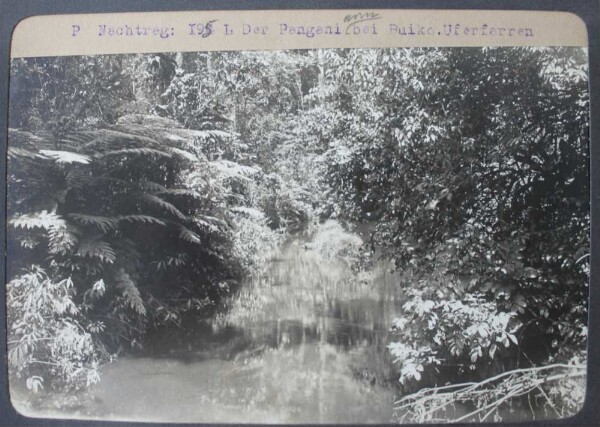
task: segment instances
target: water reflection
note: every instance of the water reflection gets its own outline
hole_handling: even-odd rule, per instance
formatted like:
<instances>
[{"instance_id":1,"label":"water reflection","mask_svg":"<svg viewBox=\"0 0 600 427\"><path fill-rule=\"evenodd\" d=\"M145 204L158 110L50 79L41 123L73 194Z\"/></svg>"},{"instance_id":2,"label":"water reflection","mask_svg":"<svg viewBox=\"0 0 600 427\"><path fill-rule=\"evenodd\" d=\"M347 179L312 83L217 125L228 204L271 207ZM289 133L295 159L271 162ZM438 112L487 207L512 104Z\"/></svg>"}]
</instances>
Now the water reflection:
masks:
<instances>
[{"instance_id":1,"label":"water reflection","mask_svg":"<svg viewBox=\"0 0 600 427\"><path fill-rule=\"evenodd\" d=\"M172 334L156 337L153 357L123 358L105 369L103 380L95 392L95 404L82 415L104 417L108 412L117 419L198 422L310 423L322 422L333 423L390 422L396 377L387 351L388 329L401 298L386 265L381 263L369 277L356 278L343 261L325 259L298 242L290 242L281 252L262 276L249 280L231 303L230 311L209 324L200 325L190 334Z\"/></svg>"}]
</instances>

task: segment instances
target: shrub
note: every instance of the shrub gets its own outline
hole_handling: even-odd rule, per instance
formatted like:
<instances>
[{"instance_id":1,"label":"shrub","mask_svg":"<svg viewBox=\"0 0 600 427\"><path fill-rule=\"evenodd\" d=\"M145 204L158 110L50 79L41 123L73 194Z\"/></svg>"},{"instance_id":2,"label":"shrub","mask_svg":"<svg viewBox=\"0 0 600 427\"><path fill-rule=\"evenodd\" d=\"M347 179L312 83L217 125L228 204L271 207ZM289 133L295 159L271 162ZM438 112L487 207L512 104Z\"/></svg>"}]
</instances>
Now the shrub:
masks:
<instances>
[{"instance_id":1,"label":"shrub","mask_svg":"<svg viewBox=\"0 0 600 427\"><path fill-rule=\"evenodd\" d=\"M402 307L402 316L395 319L392 328L396 333L398 341L391 343L389 347L400 372L400 382L404 384L408 380L421 381L423 371L427 371L429 383L440 375L438 366L452 367L458 379L464 374L475 370L477 366L493 360L499 349L519 344L516 334L520 326L516 313L500 311L495 303L486 301L480 294L466 294L459 298L452 296L444 296L441 292L431 295L419 290L410 290L408 294L408 300ZM486 372L480 367L479 372Z\"/></svg>"},{"instance_id":2,"label":"shrub","mask_svg":"<svg viewBox=\"0 0 600 427\"><path fill-rule=\"evenodd\" d=\"M263 270L272 254L282 241L285 235L282 229L278 230L271 229L268 225L268 221L265 215L262 211L251 208L242 208L238 207L231 210L237 214L234 220L235 227L233 233L233 240L232 255L240 264L243 269L248 275L253 276L258 274Z\"/></svg>"},{"instance_id":3,"label":"shrub","mask_svg":"<svg viewBox=\"0 0 600 427\"><path fill-rule=\"evenodd\" d=\"M99 342L97 332L101 332L104 326L102 322L91 322L86 320L81 309L73 302L74 288L73 281L69 278L58 281L52 281L40 266L32 266L29 271L16 277L7 284L8 330L8 360L11 371L19 378L25 379L27 387L35 393L46 385L56 388L67 389L75 389L95 383L99 380L99 363L101 359L102 346ZM96 291L102 292L97 286Z\"/></svg>"},{"instance_id":4,"label":"shrub","mask_svg":"<svg viewBox=\"0 0 600 427\"><path fill-rule=\"evenodd\" d=\"M357 235L346 231L338 221L334 220L328 220L316 227L314 239L308 244L315 250L324 257L330 259L336 258L341 259L350 264L358 259L360 255L360 250L363 244L362 239Z\"/></svg>"}]
</instances>

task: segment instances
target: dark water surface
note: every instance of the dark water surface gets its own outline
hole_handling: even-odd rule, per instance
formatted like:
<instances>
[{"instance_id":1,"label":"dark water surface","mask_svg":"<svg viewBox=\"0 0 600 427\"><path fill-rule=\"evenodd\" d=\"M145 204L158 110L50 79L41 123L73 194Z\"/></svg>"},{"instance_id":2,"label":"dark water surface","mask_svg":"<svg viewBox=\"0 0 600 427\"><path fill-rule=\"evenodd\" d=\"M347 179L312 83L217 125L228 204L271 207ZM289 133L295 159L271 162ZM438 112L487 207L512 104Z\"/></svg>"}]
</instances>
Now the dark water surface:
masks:
<instances>
[{"instance_id":1,"label":"dark water surface","mask_svg":"<svg viewBox=\"0 0 600 427\"><path fill-rule=\"evenodd\" d=\"M398 308L400 296L394 294L393 278L384 264L378 265L372 274L357 279L340 259L326 259L297 241L288 244L271 262L265 274L245 283L226 314L186 335L175 333L157 338L159 345L144 357L123 357L104 368L101 383L94 389L92 402L77 412L83 417L172 422L292 423L385 423L391 420L396 378L387 349L389 326Z\"/></svg>"}]
</instances>

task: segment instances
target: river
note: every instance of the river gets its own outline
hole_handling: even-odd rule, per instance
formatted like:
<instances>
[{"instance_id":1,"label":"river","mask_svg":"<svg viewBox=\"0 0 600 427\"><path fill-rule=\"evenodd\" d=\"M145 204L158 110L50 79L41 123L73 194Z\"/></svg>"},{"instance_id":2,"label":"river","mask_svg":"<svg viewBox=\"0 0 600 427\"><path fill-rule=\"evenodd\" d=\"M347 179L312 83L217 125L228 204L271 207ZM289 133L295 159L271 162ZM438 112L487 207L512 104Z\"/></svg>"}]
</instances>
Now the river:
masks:
<instances>
[{"instance_id":1,"label":"river","mask_svg":"<svg viewBox=\"0 0 600 427\"><path fill-rule=\"evenodd\" d=\"M210 323L202 324L186 335L171 332L156 338L158 345L141 356L124 356L104 367L101 381L92 391L92 398L73 415L77 417L166 422L244 423L391 423L397 377L387 349L389 325L397 312L401 297L388 265L380 262L370 274L357 278L343 260L326 258L298 239L285 244L271 260L264 274L247 281L232 301L230 310Z\"/></svg>"}]
</instances>

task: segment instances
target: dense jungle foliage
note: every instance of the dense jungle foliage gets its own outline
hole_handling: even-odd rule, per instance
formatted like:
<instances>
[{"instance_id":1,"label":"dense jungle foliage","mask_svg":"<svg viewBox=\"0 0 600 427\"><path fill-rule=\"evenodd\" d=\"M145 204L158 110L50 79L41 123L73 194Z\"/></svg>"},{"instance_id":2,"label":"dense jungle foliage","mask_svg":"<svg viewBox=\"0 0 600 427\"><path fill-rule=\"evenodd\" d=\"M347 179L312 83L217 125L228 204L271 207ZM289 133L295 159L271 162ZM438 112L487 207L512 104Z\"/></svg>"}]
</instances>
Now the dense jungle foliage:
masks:
<instances>
[{"instance_id":1,"label":"dense jungle foliage","mask_svg":"<svg viewBox=\"0 0 600 427\"><path fill-rule=\"evenodd\" d=\"M456 419L483 420L500 419L501 410L528 399L556 418L572 414L581 407L585 380L589 259L589 107L586 51L572 48L453 48L204 53L15 59L11 71L8 164L8 343L11 378L35 392L42 389L73 390L101 381L101 366L129 349L142 347L148 331L164 328L192 327L197 320L215 316L245 277L260 274L270 253L290 235L326 222L341 235L367 223L366 244L353 260L353 270L368 270L377 257L390 260L401 275L407 298L392 327L396 338L388 346L396 361L399 391L405 396L398 402L398 421L432 421L451 417L457 401L471 409Z\"/></svg>"}]
</instances>

